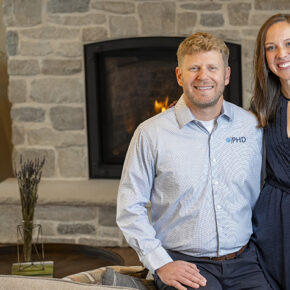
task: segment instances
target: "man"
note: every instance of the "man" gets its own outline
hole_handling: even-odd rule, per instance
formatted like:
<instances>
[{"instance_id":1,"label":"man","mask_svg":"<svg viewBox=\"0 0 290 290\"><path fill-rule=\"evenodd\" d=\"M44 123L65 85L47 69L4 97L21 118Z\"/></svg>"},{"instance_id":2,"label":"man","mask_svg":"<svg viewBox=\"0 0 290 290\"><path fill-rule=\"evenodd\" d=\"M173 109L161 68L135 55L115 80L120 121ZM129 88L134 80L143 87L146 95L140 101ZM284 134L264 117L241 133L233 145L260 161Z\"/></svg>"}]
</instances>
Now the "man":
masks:
<instances>
[{"instance_id":1,"label":"man","mask_svg":"<svg viewBox=\"0 0 290 290\"><path fill-rule=\"evenodd\" d=\"M248 243L252 232L251 216L253 207L258 197L260 187L262 131L257 128L256 118L246 111L223 100L223 92L230 79L230 69L228 65L229 51L224 42L206 33L196 33L184 40L177 49L178 65L176 73L178 83L183 89L183 93L176 106L142 123L136 130L128 150L124 166L118 194L117 222L128 242L136 251L141 261L154 275L156 284L159 289L194 289L198 288L215 290L224 289L271 289L266 280L258 263L254 245ZM151 200L151 224L147 216L146 204Z\"/></svg>"}]
</instances>

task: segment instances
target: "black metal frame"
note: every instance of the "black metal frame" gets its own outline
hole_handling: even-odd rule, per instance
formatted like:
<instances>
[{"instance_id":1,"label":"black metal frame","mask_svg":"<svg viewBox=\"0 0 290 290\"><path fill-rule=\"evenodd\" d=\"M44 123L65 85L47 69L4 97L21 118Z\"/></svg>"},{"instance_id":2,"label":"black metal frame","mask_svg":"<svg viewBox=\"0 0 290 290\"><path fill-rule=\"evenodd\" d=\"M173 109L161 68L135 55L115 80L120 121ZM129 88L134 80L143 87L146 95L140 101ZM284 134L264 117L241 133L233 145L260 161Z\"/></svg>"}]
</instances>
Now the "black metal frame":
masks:
<instances>
[{"instance_id":1,"label":"black metal frame","mask_svg":"<svg viewBox=\"0 0 290 290\"><path fill-rule=\"evenodd\" d=\"M101 85L103 81L103 75L100 69L101 56L103 52L113 51L117 51L129 49L148 48L165 49L172 48L176 52L178 46L185 37L142 37L138 38L134 38L113 40L84 45L85 65L86 99L87 117L88 144L89 160L89 175L91 179L98 178L120 178L123 164L105 164L102 160L102 142L100 142L102 135L101 121L104 107L101 102L106 101L102 95ZM231 67L231 80L225 91L225 99L242 107L242 86L241 63L241 46L237 44L227 43L230 50L230 55L229 64Z\"/></svg>"}]
</instances>

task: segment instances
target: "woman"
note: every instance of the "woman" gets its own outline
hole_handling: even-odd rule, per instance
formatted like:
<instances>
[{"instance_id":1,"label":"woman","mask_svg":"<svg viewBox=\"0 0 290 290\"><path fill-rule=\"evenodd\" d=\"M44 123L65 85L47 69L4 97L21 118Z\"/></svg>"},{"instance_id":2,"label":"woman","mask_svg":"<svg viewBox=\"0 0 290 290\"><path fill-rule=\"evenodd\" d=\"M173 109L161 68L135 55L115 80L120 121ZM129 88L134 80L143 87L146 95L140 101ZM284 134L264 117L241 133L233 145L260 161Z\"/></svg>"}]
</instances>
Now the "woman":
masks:
<instances>
[{"instance_id":1,"label":"woman","mask_svg":"<svg viewBox=\"0 0 290 290\"><path fill-rule=\"evenodd\" d=\"M266 153L266 169L267 177L262 191L253 213L253 222L254 230L253 239L257 246L261 263L269 280L272 284L274 288L290 290L290 137L290 40L290 14L277 14L268 19L261 28L257 37L254 63L255 67L255 85L253 97L251 101L251 110L256 114L260 127L264 128L264 133Z\"/></svg>"}]
</instances>

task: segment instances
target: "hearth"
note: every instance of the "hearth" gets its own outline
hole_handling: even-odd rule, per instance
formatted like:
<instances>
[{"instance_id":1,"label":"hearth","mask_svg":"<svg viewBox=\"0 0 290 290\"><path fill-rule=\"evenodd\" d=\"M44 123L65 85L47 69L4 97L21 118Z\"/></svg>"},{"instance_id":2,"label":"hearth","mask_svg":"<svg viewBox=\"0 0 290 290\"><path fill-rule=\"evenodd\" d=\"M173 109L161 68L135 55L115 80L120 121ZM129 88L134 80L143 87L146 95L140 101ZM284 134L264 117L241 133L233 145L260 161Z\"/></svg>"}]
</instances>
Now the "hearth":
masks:
<instances>
[{"instance_id":1,"label":"hearth","mask_svg":"<svg viewBox=\"0 0 290 290\"><path fill-rule=\"evenodd\" d=\"M86 94L87 102L89 165L90 178L119 178L127 149L134 131L141 122L159 112L169 103L179 98L182 92L176 81L175 68L177 66L176 51L179 44L184 38L180 37L143 37L139 38L122 39L107 41L85 45ZM238 105L242 106L241 63L241 48L238 44L227 43L230 49L231 83L226 89L225 98Z\"/></svg>"}]
</instances>

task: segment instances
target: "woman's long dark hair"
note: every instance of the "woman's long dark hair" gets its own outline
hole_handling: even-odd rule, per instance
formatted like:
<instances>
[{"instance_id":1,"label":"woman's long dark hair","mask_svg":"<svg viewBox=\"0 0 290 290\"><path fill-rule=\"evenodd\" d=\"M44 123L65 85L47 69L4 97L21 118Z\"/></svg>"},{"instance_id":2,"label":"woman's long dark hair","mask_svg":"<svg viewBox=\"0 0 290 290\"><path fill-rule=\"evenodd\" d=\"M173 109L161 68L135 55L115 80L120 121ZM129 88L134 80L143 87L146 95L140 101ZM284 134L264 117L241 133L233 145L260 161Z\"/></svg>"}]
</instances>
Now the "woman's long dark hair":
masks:
<instances>
[{"instance_id":1,"label":"woman's long dark hair","mask_svg":"<svg viewBox=\"0 0 290 290\"><path fill-rule=\"evenodd\" d=\"M274 122L276 118L276 113L280 105L279 97L281 93L281 86L279 77L272 73L267 64L265 53L265 44L266 34L270 26L278 22L285 22L290 23L290 14L276 14L269 18L262 26L259 31L256 41L254 56L254 93L250 105L250 110L257 116L259 127L265 127L270 122Z\"/></svg>"}]
</instances>

